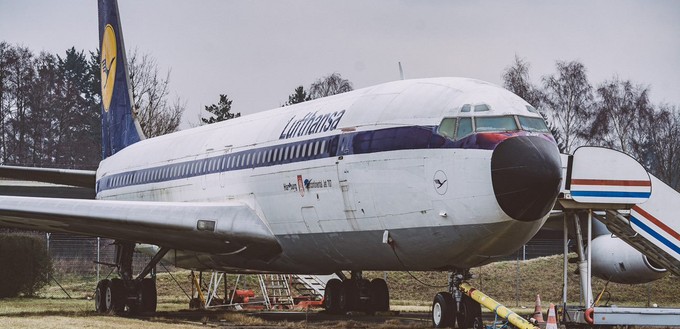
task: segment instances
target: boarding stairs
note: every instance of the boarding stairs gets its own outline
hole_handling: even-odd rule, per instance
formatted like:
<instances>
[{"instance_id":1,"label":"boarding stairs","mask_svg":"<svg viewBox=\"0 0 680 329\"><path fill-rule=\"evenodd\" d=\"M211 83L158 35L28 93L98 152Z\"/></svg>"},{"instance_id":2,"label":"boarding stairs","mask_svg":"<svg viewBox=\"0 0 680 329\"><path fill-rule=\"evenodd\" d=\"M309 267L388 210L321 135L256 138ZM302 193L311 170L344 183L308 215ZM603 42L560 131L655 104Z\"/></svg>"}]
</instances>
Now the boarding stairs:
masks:
<instances>
[{"instance_id":1,"label":"boarding stairs","mask_svg":"<svg viewBox=\"0 0 680 329\"><path fill-rule=\"evenodd\" d=\"M680 319L680 310L668 308L641 308L599 307L593 298L592 286L591 251L592 219L597 218L606 225L611 232L656 263L680 277L680 216L676 216L680 209L680 194L649 173L636 161L623 153L610 149L594 147L583 147L576 150L573 155L563 155L564 184L555 208L565 212L565 250L564 271L567 272L567 252L566 235L568 214L588 210L586 249L586 258L580 241L584 240L579 225L578 216L574 217L578 246L581 293L585 300L585 307L567 307L567 281L565 277L563 291L564 319L572 324L583 325L628 325L651 326L677 324Z\"/></svg>"},{"instance_id":2,"label":"boarding stairs","mask_svg":"<svg viewBox=\"0 0 680 329\"><path fill-rule=\"evenodd\" d=\"M680 218L680 194L645 170L638 162L623 153L611 149L595 147L581 147L571 156L563 156L563 163L569 163L564 169L566 177L559 202L564 209L582 209L605 210L606 216L595 216L607 226L610 231L655 262L664 267L676 275L680 276Z\"/></svg>"}]
</instances>

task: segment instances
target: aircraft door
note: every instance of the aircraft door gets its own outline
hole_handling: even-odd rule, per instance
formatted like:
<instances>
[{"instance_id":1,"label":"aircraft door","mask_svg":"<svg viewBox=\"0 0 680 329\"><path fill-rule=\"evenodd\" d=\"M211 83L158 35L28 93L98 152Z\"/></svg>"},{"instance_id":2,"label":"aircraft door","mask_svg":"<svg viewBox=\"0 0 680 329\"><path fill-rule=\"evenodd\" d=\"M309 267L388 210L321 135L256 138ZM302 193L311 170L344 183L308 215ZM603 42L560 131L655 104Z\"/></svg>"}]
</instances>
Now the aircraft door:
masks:
<instances>
[{"instance_id":1,"label":"aircraft door","mask_svg":"<svg viewBox=\"0 0 680 329\"><path fill-rule=\"evenodd\" d=\"M356 219L356 206L355 197L351 187L349 179L350 175L346 160L344 160L343 155L349 153L349 144L350 140L343 135L341 135L338 147L338 161L336 162L338 179L343 201L345 217L352 230L357 231L359 228Z\"/></svg>"}]
</instances>

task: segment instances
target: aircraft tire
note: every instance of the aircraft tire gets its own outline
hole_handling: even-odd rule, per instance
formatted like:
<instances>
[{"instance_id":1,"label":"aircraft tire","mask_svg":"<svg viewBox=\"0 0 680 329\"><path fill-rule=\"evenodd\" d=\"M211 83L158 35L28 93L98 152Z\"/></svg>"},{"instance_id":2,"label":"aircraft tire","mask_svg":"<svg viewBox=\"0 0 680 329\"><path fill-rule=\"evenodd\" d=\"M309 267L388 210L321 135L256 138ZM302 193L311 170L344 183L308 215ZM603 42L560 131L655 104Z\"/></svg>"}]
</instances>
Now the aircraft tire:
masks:
<instances>
[{"instance_id":1,"label":"aircraft tire","mask_svg":"<svg viewBox=\"0 0 680 329\"><path fill-rule=\"evenodd\" d=\"M95 305L95 311L98 313L108 313L110 309L107 309L107 303L106 299L107 295L106 292L110 282L107 278L99 281L96 288L95 293L94 299Z\"/></svg>"},{"instance_id":2,"label":"aircraft tire","mask_svg":"<svg viewBox=\"0 0 680 329\"><path fill-rule=\"evenodd\" d=\"M433 301L432 312L432 323L434 328L442 328L453 327L455 323L456 316L455 307L455 303L453 298L451 294L447 292L439 292L435 297Z\"/></svg>"},{"instance_id":3,"label":"aircraft tire","mask_svg":"<svg viewBox=\"0 0 680 329\"><path fill-rule=\"evenodd\" d=\"M458 324L458 328L470 328L479 329L483 328L483 325L481 317L481 305L468 296L463 294L461 299L460 308L456 314L456 319Z\"/></svg>"},{"instance_id":4,"label":"aircraft tire","mask_svg":"<svg viewBox=\"0 0 680 329\"><path fill-rule=\"evenodd\" d=\"M389 292L388 287L384 279L375 278L370 283L370 305L371 311L376 312L386 312L390 310L389 303Z\"/></svg>"},{"instance_id":5,"label":"aircraft tire","mask_svg":"<svg viewBox=\"0 0 680 329\"><path fill-rule=\"evenodd\" d=\"M338 279L332 279L327 282L324 293L324 307L328 312L333 314L337 314L341 313L340 301L342 288L342 282Z\"/></svg>"},{"instance_id":6,"label":"aircraft tire","mask_svg":"<svg viewBox=\"0 0 680 329\"><path fill-rule=\"evenodd\" d=\"M360 301L358 282L353 279L347 279L342 282L340 298L340 306L341 312L346 312L358 310Z\"/></svg>"},{"instance_id":7,"label":"aircraft tire","mask_svg":"<svg viewBox=\"0 0 680 329\"><path fill-rule=\"evenodd\" d=\"M121 279L113 278L115 279L111 279L110 283L107 288L106 293L107 308L108 313L113 314L122 314L125 308L126 294L124 283Z\"/></svg>"},{"instance_id":8,"label":"aircraft tire","mask_svg":"<svg viewBox=\"0 0 680 329\"><path fill-rule=\"evenodd\" d=\"M139 289L139 299L140 311L146 313L152 313L156 311L157 305L157 294L156 283L154 279L150 278L146 278L141 281Z\"/></svg>"}]
</instances>

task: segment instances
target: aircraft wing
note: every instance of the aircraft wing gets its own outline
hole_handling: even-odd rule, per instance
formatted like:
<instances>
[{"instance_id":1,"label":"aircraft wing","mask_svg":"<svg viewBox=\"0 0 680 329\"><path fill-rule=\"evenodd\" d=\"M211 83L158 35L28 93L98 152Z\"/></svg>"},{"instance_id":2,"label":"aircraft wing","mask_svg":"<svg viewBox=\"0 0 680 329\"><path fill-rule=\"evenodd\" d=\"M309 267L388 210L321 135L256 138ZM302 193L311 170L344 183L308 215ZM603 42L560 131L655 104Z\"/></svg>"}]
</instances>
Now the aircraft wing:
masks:
<instances>
[{"instance_id":1,"label":"aircraft wing","mask_svg":"<svg viewBox=\"0 0 680 329\"><path fill-rule=\"evenodd\" d=\"M80 187L94 189L96 180L96 171L79 170L44 168L23 167L15 166L4 166L4 165L0 167L0 177L21 180L42 182Z\"/></svg>"},{"instance_id":2,"label":"aircraft wing","mask_svg":"<svg viewBox=\"0 0 680 329\"><path fill-rule=\"evenodd\" d=\"M269 259L281 253L281 248L278 242L267 226L250 206L237 202L194 203L188 202L111 201L107 200L86 200L0 196L0 226L52 232L64 232L104 237L133 242L147 243L175 249L227 254L232 253L262 259Z\"/></svg>"}]
</instances>

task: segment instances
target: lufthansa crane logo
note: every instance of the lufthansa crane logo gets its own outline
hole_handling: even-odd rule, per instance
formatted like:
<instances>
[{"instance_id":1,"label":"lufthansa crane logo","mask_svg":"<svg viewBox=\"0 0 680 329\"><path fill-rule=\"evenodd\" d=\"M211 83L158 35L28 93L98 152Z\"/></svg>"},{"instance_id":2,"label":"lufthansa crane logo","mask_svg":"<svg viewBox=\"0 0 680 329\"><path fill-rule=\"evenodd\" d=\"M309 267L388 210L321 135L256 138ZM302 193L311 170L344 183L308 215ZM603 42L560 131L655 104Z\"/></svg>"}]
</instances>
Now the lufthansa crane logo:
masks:
<instances>
[{"instance_id":1,"label":"lufthansa crane logo","mask_svg":"<svg viewBox=\"0 0 680 329\"><path fill-rule=\"evenodd\" d=\"M439 170L437 170L434 175L433 180L435 191L440 195L445 195L448 189L448 179L446 175L443 171Z\"/></svg>"},{"instance_id":2,"label":"lufthansa crane logo","mask_svg":"<svg viewBox=\"0 0 680 329\"><path fill-rule=\"evenodd\" d=\"M109 24L107 24L104 31L102 39L100 64L101 70L101 89L103 106L105 111L108 112L113 94L114 85L115 81L117 56L117 47L115 33L113 27Z\"/></svg>"}]
</instances>

